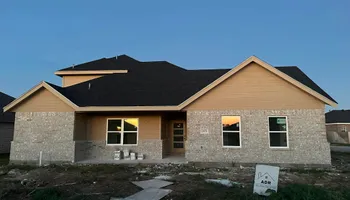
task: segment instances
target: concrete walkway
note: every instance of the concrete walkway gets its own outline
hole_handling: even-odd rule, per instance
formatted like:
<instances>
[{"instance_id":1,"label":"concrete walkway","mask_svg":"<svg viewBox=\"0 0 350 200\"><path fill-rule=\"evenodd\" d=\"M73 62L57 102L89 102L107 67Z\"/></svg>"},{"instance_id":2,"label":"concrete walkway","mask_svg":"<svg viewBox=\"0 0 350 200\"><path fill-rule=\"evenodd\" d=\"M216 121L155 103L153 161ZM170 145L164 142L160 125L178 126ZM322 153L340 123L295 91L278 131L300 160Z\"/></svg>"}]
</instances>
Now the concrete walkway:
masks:
<instances>
[{"instance_id":1,"label":"concrete walkway","mask_svg":"<svg viewBox=\"0 0 350 200\"><path fill-rule=\"evenodd\" d=\"M145 160L105 160L93 159L76 162L78 164L171 164L187 164L188 162L185 158L184 156L170 156L160 160L143 159Z\"/></svg>"},{"instance_id":2,"label":"concrete walkway","mask_svg":"<svg viewBox=\"0 0 350 200\"><path fill-rule=\"evenodd\" d=\"M331 151L336 152L345 152L350 153L350 146L331 146Z\"/></svg>"}]
</instances>

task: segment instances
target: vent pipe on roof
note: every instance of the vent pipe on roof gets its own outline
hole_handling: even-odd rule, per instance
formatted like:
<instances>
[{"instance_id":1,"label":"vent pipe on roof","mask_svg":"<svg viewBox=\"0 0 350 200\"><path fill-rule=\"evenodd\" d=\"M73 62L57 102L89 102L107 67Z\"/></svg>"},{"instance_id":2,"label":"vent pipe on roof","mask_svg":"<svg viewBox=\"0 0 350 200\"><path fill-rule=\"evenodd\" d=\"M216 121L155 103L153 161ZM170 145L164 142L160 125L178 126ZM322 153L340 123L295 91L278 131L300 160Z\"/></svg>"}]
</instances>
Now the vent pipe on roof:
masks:
<instances>
[{"instance_id":1,"label":"vent pipe on roof","mask_svg":"<svg viewBox=\"0 0 350 200\"><path fill-rule=\"evenodd\" d=\"M75 66L75 65L74 63L72 66L73 70Z\"/></svg>"},{"instance_id":2,"label":"vent pipe on roof","mask_svg":"<svg viewBox=\"0 0 350 200\"><path fill-rule=\"evenodd\" d=\"M88 90L92 89L91 88L91 83L89 83L88 86Z\"/></svg>"}]
</instances>

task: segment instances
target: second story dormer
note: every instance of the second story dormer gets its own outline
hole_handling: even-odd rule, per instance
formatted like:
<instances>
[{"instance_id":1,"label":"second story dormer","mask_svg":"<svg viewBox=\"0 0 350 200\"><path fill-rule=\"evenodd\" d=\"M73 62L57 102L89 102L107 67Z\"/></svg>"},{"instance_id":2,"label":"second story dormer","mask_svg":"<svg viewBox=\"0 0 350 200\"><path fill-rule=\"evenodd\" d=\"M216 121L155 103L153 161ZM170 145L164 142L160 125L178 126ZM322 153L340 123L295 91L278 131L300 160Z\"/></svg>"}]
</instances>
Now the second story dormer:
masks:
<instances>
[{"instance_id":1,"label":"second story dormer","mask_svg":"<svg viewBox=\"0 0 350 200\"><path fill-rule=\"evenodd\" d=\"M183 71L184 69L170 63L166 61L150 61L142 62L144 61L139 61L126 55L115 56L117 57L104 58L76 65L56 71L55 74L62 77L62 87L67 87L102 77L108 75L116 74L139 73L155 73L161 71L171 72L176 71Z\"/></svg>"}]
</instances>

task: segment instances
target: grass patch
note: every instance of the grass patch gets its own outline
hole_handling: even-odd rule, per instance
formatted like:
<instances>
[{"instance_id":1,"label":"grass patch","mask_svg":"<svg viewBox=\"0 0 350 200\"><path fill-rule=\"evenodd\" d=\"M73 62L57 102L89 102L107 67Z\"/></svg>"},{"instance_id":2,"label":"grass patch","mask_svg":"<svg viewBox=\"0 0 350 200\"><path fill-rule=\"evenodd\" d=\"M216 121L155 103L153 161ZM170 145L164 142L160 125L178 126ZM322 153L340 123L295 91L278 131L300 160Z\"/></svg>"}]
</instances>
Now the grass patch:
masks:
<instances>
[{"instance_id":1,"label":"grass patch","mask_svg":"<svg viewBox=\"0 0 350 200\"><path fill-rule=\"evenodd\" d=\"M350 148L350 144L336 143L331 143L331 146L349 146Z\"/></svg>"},{"instance_id":2,"label":"grass patch","mask_svg":"<svg viewBox=\"0 0 350 200\"><path fill-rule=\"evenodd\" d=\"M4 167L4 169L7 169L9 171L13 169L23 170L24 171L28 171L38 168L37 166L29 165L16 165L10 164Z\"/></svg>"},{"instance_id":3,"label":"grass patch","mask_svg":"<svg viewBox=\"0 0 350 200\"><path fill-rule=\"evenodd\" d=\"M210 183L200 184L200 183L195 187L190 187L185 191L180 193L175 190L174 194L170 193L168 199L179 200L234 200L263 200L266 198L252 193L252 188L229 187L224 186L219 184Z\"/></svg>"},{"instance_id":4,"label":"grass patch","mask_svg":"<svg viewBox=\"0 0 350 200\"><path fill-rule=\"evenodd\" d=\"M272 200L348 200L350 197L350 191L345 190L336 190L328 189L321 187L317 187L312 185L292 184L281 189L276 193L273 194L267 199Z\"/></svg>"},{"instance_id":5,"label":"grass patch","mask_svg":"<svg viewBox=\"0 0 350 200\"><path fill-rule=\"evenodd\" d=\"M320 168L292 168L288 169L284 169L280 171L290 172L288 173L292 173L296 172L294 173L307 174L321 174L327 172L331 172L331 170L330 169Z\"/></svg>"},{"instance_id":6,"label":"grass patch","mask_svg":"<svg viewBox=\"0 0 350 200\"><path fill-rule=\"evenodd\" d=\"M25 188L21 187L20 182L9 181L7 182L0 182L0 199L16 199L12 197L14 196L18 197L17 196L22 194L23 193L27 193L27 191Z\"/></svg>"},{"instance_id":7,"label":"grass patch","mask_svg":"<svg viewBox=\"0 0 350 200\"><path fill-rule=\"evenodd\" d=\"M9 158L10 154L0 154L0 166L3 165L7 165L9 162Z\"/></svg>"},{"instance_id":8,"label":"grass patch","mask_svg":"<svg viewBox=\"0 0 350 200\"><path fill-rule=\"evenodd\" d=\"M55 188L48 188L46 189L42 189L35 192L34 193L32 196L32 199L35 200L63 200L64 198L61 192Z\"/></svg>"},{"instance_id":9,"label":"grass patch","mask_svg":"<svg viewBox=\"0 0 350 200\"><path fill-rule=\"evenodd\" d=\"M235 187L229 188L216 184L207 184L207 185L198 187L184 192L180 194L176 195L171 195L171 198L175 200L179 199L184 200L200 199L211 200L211 199L230 200L234 199L237 200L350 200L350 191L343 189L336 190L323 188L324 187L317 187L312 185L292 184L286 187L279 189L278 193L275 193L268 197L260 196L252 193L252 188L245 188Z\"/></svg>"}]
</instances>

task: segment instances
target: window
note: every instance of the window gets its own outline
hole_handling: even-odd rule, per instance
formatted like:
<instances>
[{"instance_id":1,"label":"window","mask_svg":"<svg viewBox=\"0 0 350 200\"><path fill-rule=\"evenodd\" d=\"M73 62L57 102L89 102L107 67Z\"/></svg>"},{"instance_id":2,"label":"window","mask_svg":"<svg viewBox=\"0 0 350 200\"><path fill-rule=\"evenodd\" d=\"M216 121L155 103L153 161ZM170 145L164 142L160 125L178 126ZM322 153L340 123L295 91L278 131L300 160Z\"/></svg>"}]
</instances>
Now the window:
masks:
<instances>
[{"instance_id":1,"label":"window","mask_svg":"<svg viewBox=\"0 0 350 200\"><path fill-rule=\"evenodd\" d=\"M288 147L288 132L287 121L287 117L269 117L269 133L270 147Z\"/></svg>"},{"instance_id":2,"label":"window","mask_svg":"<svg viewBox=\"0 0 350 200\"><path fill-rule=\"evenodd\" d=\"M226 147L239 147L241 146L240 133L240 116L222 116L222 128L223 142L223 146Z\"/></svg>"},{"instance_id":3,"label":"window","mask_svg":"<svg viewBox=\"0 0 350 200\"><path fill-rule=\"evenodd\" d=\"M184 124L183 122L177 122L173 123L173 148L176 149L183 149L184 147L184 137L185 133Z\"/></svg>"},{"instance_id":4,"label":"window","mask_svg":"<svg viewBox=\"0 0 350 200\"><path fill-rule=\"evenodd\" d=\"M107 122L107 144L112 145L135 145L137 144L138 124L138 119L131 118L129 119L108 119Z\"/></svg>"},{"instance_id":5,"label":"window","mask_svg":"<svg viewBox=\"0 0 350 200\"><path fill-rule=\"evenodd\" d=\"M342 126L341 131L343 132L347 132L347 128L344 124L344 126Z\"/></svg>"}]
</instances>

